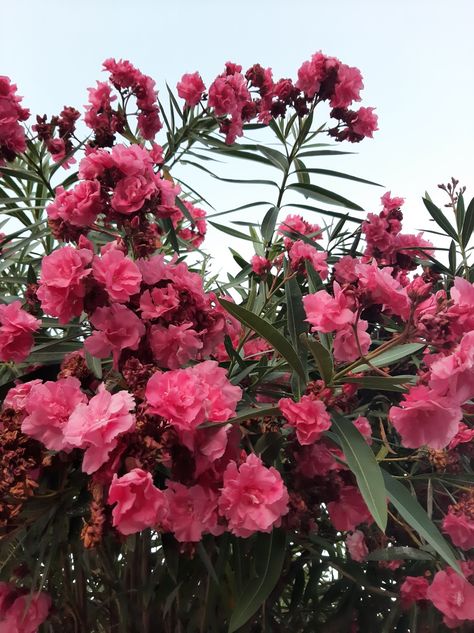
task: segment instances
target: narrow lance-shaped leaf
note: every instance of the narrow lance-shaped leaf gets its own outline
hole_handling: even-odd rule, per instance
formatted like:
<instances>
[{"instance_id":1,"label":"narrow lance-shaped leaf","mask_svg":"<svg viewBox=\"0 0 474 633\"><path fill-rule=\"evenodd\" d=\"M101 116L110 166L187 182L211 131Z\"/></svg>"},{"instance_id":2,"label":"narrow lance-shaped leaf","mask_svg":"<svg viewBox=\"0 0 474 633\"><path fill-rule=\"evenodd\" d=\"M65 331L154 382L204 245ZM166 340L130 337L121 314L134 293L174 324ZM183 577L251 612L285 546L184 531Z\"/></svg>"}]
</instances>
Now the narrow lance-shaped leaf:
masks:
<instances>
[{"instance_id":1,"label":"narrow lance-shaped leaf","mask_svg":"<svg viewBox=\"0 0 474 633\"><path fill-rule=\"evenodd\" d=\"M363 211L363 208L342 196L324 188L311 184L295 183L288 185L287 189L295 190L310 198L330 204L341 206L355 210Z\"/></svg>"},{"instance_id":2,"label":"narrow lance-shaped leaf","mask_svg":"<svg viewBox=\"0 0 474 633\"><path fill-rule=\"evenodd\" d=\"M458 240L458 236L456 231L450 223L443 213L431 200L427 198L423 198L423 201L428 211L431 216L435 221L443 230L447 234L453 239L457 242Z\"/></svg>"},{"instance_id":3,"label":"narrow lance-shaped leaf","mask_svg":"<svg viewBox=\"0 0 474 633\"><path fill-rule=\"evenodd\" d=\"M301 339L311 352L318 366L321 377L326 384L330 384L332 380L334 369L333 361L330 352L317 340L304 335L302 334Z\"/></svg>"},{"instance_id":4,"label":"narrow lance-shaped leaf","mask_svg":"<svg viewBox=\"0 0 474 633\"><path fill-rule=\"evenodd\" d=\"M332 412L332 428L337 436L349 467L354 474L360 491L375 521L383 532L387 524L387 495L383 475L372 450L367 444L364 438L352 422L336 412Z\"/></svg>"},{"instance_id":5,"label":"narrow lance-shaped leaf","mask_svg":"<svg viewBox=\"0 0 474 633\"><path fill-rule=\"evenodd\" d=\"M413 354L422 349L425 345L421 343L409 343L407 344L402 344L386 351L377 356L370 361L372 366L381 367L387 366L395 362ZM364 364L357 367L357 372L367 371L371 369L370 365Z\"/></svg>"}]
</instances>

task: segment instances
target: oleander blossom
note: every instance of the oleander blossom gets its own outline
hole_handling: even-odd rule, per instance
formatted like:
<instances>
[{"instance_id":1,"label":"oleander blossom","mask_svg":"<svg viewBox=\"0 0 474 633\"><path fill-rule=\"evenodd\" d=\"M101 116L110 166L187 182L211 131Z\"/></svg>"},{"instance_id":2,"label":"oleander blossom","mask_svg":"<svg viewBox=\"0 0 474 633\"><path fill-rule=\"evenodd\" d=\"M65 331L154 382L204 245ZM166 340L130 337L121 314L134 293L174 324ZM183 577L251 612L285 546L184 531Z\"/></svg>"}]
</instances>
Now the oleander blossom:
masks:
<instances>
[{"instance_id":1,"label":"oleander blossom","mask_svg":"<svg viewBox=\"0 0 474 633\"><path fill-rule=\"evenodd\" d=\"M372 523L373 519L357 487L353 486L344 486L340 492L339 497L337 501L331 501L327 506L330 520L336 530L343 531L355 531L358 526L363 523Z\"/></svg>"},{"instance_id":2,"label":"oleander blossom","mask_svg":"<svg viewBox=\"0 0 474 633\"><path fill-rule=\"evenodd\" d=\"M309 294L303 297L304 308L306 313L307 321L312 325L312 330L327 333L341 329L354 322L355 315L348 307L349 303L341 288L336 281L334 284L334 297L324 290L319 291L313 294Z\"/></svg>"},{"instance_id":3,"label":"oleander blossom","mask_svg":"<svg viewBox=\"0 0 474 633\"><path fill-rule=\"evenodd\" d=\"M34 339L33 335L41 326L41 321L22 309L20 301L15 301L7 305L0 305L0 361L13 361L17 363L24 361L30 353L34 343Z\"/></svg>"},{"instance_id":4,"label":"oleander blossom","mask_svg":"<svg viewBox=\"0 0 474 633\"><path fill-rule=\"evenodd\" d=\"M433 581L426 591L427 599L431 601L434 605L446 618L460 623L466 620L470 621L474 620L474 586L452 569L447 567L445 570L436 572Z\"/></svg>"},{"instance_id":5,"label":"oleander blossom","mask_svg":"<svg viewBox=\"0 0 474 633\"><path fill-rule=\"evenodd\" d=\"M193 107L197 105L202 99L205 88L204 83L199 73L195 71L195 73L184 74L181 79L177 84L177 90L179 97L185 100L186 106Z\"/></svg>"},{"instance_id":6,"label":"oleander blossom","mask_svg":"<svg viewBox=\"0 0 474 633\"><path fill-rule=\"evenodd\" d=\"M246 461L239 466L234 462L229 463L224 473L223 484L219 501L219 511L227 519L229 530L237 536L246 538L257 532L270 532L272 528L280 526L281 518L288 513L288 493L279 472L274 467L266 468L260 459L253 453L247 456Z\"/></svg>"},{"instance_id":7,"label":"oleander blossom","mask_svg":"<svg viewBox=\"0 0 474 633\"><path fill-rule=\"evenodd\" d=\"M352 533L347 535L345 540L347 548L352 559L357 562L363 562L368 554L369 553L363 532L359 530L356 530Z\"/></svg>"},{"instance_id":8,"label":"oleander blossom","mask_svg":"<svg viewBox=\"0 0 474 633\"><path fill-rule=\"evenodd\" d=\"M95 257L92 266L92 272L94 279L104 286L111 300L121 303L127 302L131 296L139 292L142 278L141 274L136 264L120 250L116 248L110 248L102 253L101 257Z\"/></svg>"},{"instance_id":9,"label":"oleander blossom","mask_svg":"<svg viewBox=\"0 0 474 633\"><path fill-rule=\"evenodd\" d=\"M284 398L279 400L278 405L289 426L294 427L298 441L301 445L307 445L312 444L320 439L323 433L330 428L331 424L330 417L323 402L308 396L304 395L299 402L295 402L290 398Z\"/></svg>"},{"instance_id":10,"label":"oleander blossom","mask_svg":"<svg viewBox=\"0 0 474 633\"><path fill-rule=\"evenodd\" d=\"M0 166L6 161L13 161L17 154L24 152L26 149L26 141L24 129L19 123L29 118L29 110L19 106L22 98L16 94L17 86L11 83L10 77L4 76L0 76Z\"/></svg>"},{"instance_id":11,"label":"oleander blossom","mask_svg":"<svg viewBox=\"0 0 474 633\"><path fill-rule=\"evenodd\" d=\"M76 406L69 419L64 430L65 441L71 446L85 450L82 470L88 474L92 474L106 462L111 452L117 445L119 436L132 430L135 425L135 416L130 413L135 407L134 399L126 390L111 394L102 383L98 389L98 393L87 403L81 403Z\"/></svg>"},{"instance_id":12,"label":"oleander blossom","mask_svg":"<svg viewBox=\"0 0 474 633\"><path fill-rule=\"evenodd\" d=\"M165 494L169 507L169 514L166 529L172 532L179 542L198 542L206 532L216 536L224 532L224 526L218 524L217 500L219 495L211 489L198 484L188 487L178 482L168 481Z\"/></svg>"},{"instance_id":13,"label":"oleander blossom","mask_svg":"<svg viewBox=\"0 0 474 633\"><path fill-rule=\"evenodd\" d=\"M464 550L469 550L474 547L474 522L472 517L463 513L456 513L450 510L443 519L442 526L443 531L449 536L454 545Z\"/></svg>"},{"instance_id":14,"label":"oleander blossom","mask_svg":"<svg viewBox=\"0 0 474 633\"><path fill-rule=\"evenodd\" d=\"M52 601L50 595L43 591L30 593L29 591L22 589L18 589L13 585L4 582L0 582L0 633L37 633L40 626L47 620L51 607Z\"/></svg>"},{"instance_id":15,"label":"oleander blossom","mask_svg":"<svg viewBox=\"0 0 474 633\"><path fill-rule=\"evenodd\" d=\"M164 525L168 517L169 510L167 497L164 492L154 485L151 473L139 468L135 468L121 477L114 475L109 489L108 500L109 505L116 504L112 511L112 524L122 534L127 535L139 532L147 528L157 528Z\"/></svg>"},{"instance_id":16,"label":"oleander blossom","mask_svg":"<svg viewBox=\"0 0 474 633\"><path fill-rule=\"evenodd\" d=\"M410 608L415 602L419 602L427 599L427 591L430 583L425 577L407 576L404 581L400 586L400 594L402 605L405 609Z\"/></svg>"},{"instance_id":17,"label":"oleander blossom","mask_svg":"<svg viewBox=\"0 0 474 633\"><path fill-rule=\"evenodd\" d=\"M98 215L102 212L103 206L101 197L100 184L97 180L81 181L73 189L65 190L61 185L56 188L54 201L46 207L48 218L54 220L60 219L73 225L79 227L90 227L96 220Z\"/></svg>"}]
</instances>

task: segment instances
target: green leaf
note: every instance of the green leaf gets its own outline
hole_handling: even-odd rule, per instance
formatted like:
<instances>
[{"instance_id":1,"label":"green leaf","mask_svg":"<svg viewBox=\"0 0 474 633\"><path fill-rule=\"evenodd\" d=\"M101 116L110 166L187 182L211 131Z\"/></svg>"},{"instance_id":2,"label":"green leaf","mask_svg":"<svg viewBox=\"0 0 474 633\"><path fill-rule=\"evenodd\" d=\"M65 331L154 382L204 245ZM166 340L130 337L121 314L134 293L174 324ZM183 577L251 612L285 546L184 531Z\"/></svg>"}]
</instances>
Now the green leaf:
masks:
<instances>
[{"instance_id":1,"label":"green leaf","mask_svg":"<svg viewBox=\"0 0 474 633\"><path fill-rule=\"evenodd\" d=\"M338 437L348 465L356 478L359 489L374 519L381 530L385 531L387 523L387 496L382 473L372 450L356 427L352 422L336 412L332 412L332 428Z\"/></svg>"},{"instance_id":2,"label":"green leaf","mask_svg":"<svg viewBox=\"0 0 474 633\"><path fill-rule=\"evenodd\" d=\"M259 146L259 151L271 161L273 165L285 172L289 166L287 157L282 153L274 149L263 146Z\"/></svg>"},{"instance_id":3,"label":"green leaf","mask_svg":"<svg viewBox=\"0 0 474 633\"><path fill-rule=\"evenodd\" d=\"M470 202L467 208L463 224L461 239L463 247L467 246L473 233L474 229L474 197Z\"/></svg>"},{"instance_id":4,"label":"green leaf","mask_svg":"<svg viewBox=\"0 0 474 633\"><path fill-rule=\"evenodd\" d=\"M435 559L429 552L411 547L405 546L398 546L396 547L392 547L375 550L369 553L366 559L376 561L385 560L383 561L398 560L418 560L431 561Z\"/></svg>"},{"instance_id":5,"label":"green leaf","mask_svg":"<svg viewBox=\"0 0 474 633\"><path fill-rule=\"evenodd\" d=\"M299 173L301 171L305 171L308 173L312 173L334 177L345 179L361 183L366 184L377 186L384 186L378 183L358 177L348 174L336 171L324 169L313 168L305 169L307 168L302 169L298 167L295 171L295 173Z\"/></svg>"},{"instance_id":6,"label":"green leaf","mask_svg":"<svg viewBox=\"0 0 474 633\"><path fill-rule=\"evenodd\" d=\"M0 174L9 176L23 180L44 184L42 179L37 175L29 171L20 168L0 166Z\"/></svg>"},{"instance_id":7,"label":"green leaf","mask_svg":"<svg viewBox=\"0 0 474 633\"><path fill-rule=\"evenodd\" d=\"M101 379L102 377L102 365L101 360L93 356L85 349L85 357L87 366L92 372L96 378Z\"/></svg>"},{"instance_id":8,"label":"green leaf","mask_svg":"<svg viewBox=\"0 0 474 633\"><path fill-rule=\"evenodd\" d=\"M430 544L446 563L460 573L460 568L453 550L417 500L401 482L395 478L386 471L382 471L386 489L390 501L401 515L413 529Z\"/></svg>"},{"instance_id":9,"label":"green leaf","mask_svg":"<svg viewBox=\"0 0 474 633\"><path fill-rule=\"evenodd\" d=\"M299 208L310 211L337 218L343 218L348 221L358 224L362 224L363 220L349 215L348 214L330 210L318 208L313 206L299 203L291 203L293 204L282 205L281 209L288 206Z\"/></svg>"},{"instance_id":10,"label":"green leaf","mask_svg":"<svg viewBox=\"0 0 474 633\"><path fill-rule=\"evenodd\" d=\"M423 201L429 213L438 225L442 228L444 232L457 242L458 242L458 236L456 231L450 223L443 213L432 201L427 198L423 198Z\"/></svg>"},{"instance_id":11,"label":"green leaf","mask_svg":"<svg viewBox=\"0 0 474 633\"><path fill-rule=\"evenodd\" d=\"M218 230L222 232L230 235L237 238L242 239L253 242L254 241L251 236L245 234L230 227L213 222L208 219L208 223Z\"/></svg>"},{"instance_id":12,"label":"green leaf","mask_svg":"<svg viewBox=\"0 0 474 633\"><path fill-rule=\"evenodd\" d=\"M355 203L331 191L313 184L293 183L287 186L287 189L295 190L310 198L326 203L345 207L354 210L363 211L364 209Z\"/></svg>"},{"instance_id":13,"label":"green leaf","mask_svg":"<svg viewBox=\"0 0 474 633\"><path fill-rule=\"evenodd\" d=\"M460 232L461 232L464 220L465 214L465 208L464 199L462 193L460 193L458 199L456 207L456 221L459 233Z\"/></svg>"},{"instance_id":14,"label":"green leaf","mask_svg":"<svg viewBox=\"0 0 474 633\"><path fill-rule=\"evenodd\" d=\"M341 382L346 383L351 383L360 385L360 388L384 391L401 392L407 391L403 386L406 382L410 383L414 382L413 376L397 376L393 377L375 376L364 376L362 377L344 377Z\"/></svg>"},{"instance_id":15,"label":"green leaf","mask_svg":"<svg viewBox=\"0 0 474 633\"><path fill-rule=\"evenodd\" d=\"M308 170L306 166L302 161L298 159L294 159L294 163L296 168L295 172L297 176L298 182L304 184L310 184L310 178L308 174Z\"/></svg>"},{"instance_id":16,"label":"green leaf","mask_svg":"<svg viewBox=\"0 0 474 633\"><path fill-rule=\"evenodd\" d=\"M247 327L254 331L267 341L286 359L289 364L300 376L304 381L305 377L304 369L298 356L294 349L286 339L272 324L241 306L225 300L219 299L220 304L233 316Z\"/></svg>"},{"instance_id":17,"label":"green leaf","mask_svg":"<svg viewBox=\"0 0 474 633\"><path fill-rule=\"evenodd\" d=\"M276 223L280 209L275 205L268 210L263 219L261 225L261 231L263 239L267 244L271 243Z\"/></svg>"},{"instance_id":18,"label":"green leaf","mask_svg":"<svg viewBox=\"0 0 474 633\"><path fill-rule=\"evenodd\" d=\"M330 384L332 380L334 369L333 360L329 351L317 340L304 335L302 335L301 339L311 352L318 366L321 377L326 384Z\"/></svg>"},{"instance_id":19,"label":"green leaf","mask_svg":"<svg viewBox=\"0 0 474 633\"><path fill-rule=\"evenodd\" d=\"M228 633L233 633L249 621L249 620L270 595L280 577L286 553L286 532L274 529L271 534L258 534L253 555L256 562L257 576L249 581L238 598L230 619Z\"/></svg>"},{"instance_id":20,"label":"green leaf","mask_svg":"<svg viewBox=\"0 0 474 633\"><path fill-rule=\"evenodd\" d=\"M382 353L374 358L370 360L372 366L381 367L387 366L404 358L411 355L424 348L426 345L422 343L410 343L399 345ZM356 370L357 372L364 371L370 371L371 367L367 364L359 365Z\"/></svg>"}]
</instances>

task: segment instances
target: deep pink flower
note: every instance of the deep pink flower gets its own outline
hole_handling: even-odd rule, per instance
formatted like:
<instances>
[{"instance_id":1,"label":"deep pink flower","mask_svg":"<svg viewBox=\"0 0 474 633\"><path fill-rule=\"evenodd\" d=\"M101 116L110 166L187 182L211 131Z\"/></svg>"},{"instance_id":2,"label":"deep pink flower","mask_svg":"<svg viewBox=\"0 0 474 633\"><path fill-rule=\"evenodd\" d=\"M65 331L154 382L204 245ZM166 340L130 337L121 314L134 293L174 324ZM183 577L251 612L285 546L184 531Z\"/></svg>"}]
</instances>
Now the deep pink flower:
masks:
<instances>
[{"instance_id":1,"label":"deep pink flower","mask_svg":"<svg viewBox=\"0 0 474 633\"><path fill-rule=\"evenodd\" d=\"M67 443L74 447L84 449L85 453L82 468L88 474L93 473L106 462L110 453L117 446L118 436L132 430L135 424L135 416L130 413L135 407L135 400L126 390L111 394L102 383L98 389L98 393L87 403L81 403L76 406L69 419L64 430L64 436Z\"/></svg>"},{"instance_id":2,"label":"deep pink flower","mask_svg":"<svg viewBox=\"0 0 474 633\"><path fill-rule=\"evenodd\" d=\"M427 590L427 599L431 601L438 610L448 618L462 621L467 620L474 620L474 586L469 583L466 579L462 577L451 568L446 568L446 570L438 571L435 575L432 583Z\"/></svg>"},{"instance_id":3,"label":"deep pink flower","mask_svg":"<svg viewBox=\"0 0 474 633\"><path fill-rule=\"evenodd\" d=\"M140 298L140 307L143 319L156 319L163 316L177 308L179 304L179 297L172 284L167 284L166 286L145 291Z\"/></svg>"},{"instance_id":4,"label":"deep pink flower","mask_svg":"<svg viewBox=\"0 0 474 633\"><path fill-rule=\"evenodd\" d=\"M330 101L330 105L334 108L347 108L354 101L360 101L360 90L364 87L360 70L354 67L350 67L344 64L340 64L337 71L337 81L333 95Z\"/></svg>"},{"instance_id":5,"label":"deep pink flower","mask_svg":"<svg viewBox=\"0 0 474 633\"><path fill-rule=\"evenodd\" d=\"M357 281L356 265L359 261L348 254L340 259L334 266L335 277L338 283L351 283Z\"/></svg>"},{"instance_id":6,"label":"deep pink flower","mask_svg":"<svg viewBox=\"0 0 474 633\"><path fill-rule=\"evenodd\" d=\"M389 212L399 208L404 205L404 198L398 197L391 197L391 192L387 191L381 198L382 206L383 204L384 211Z\"/></svg>"},{"instance_id":7,"label":"deep pink flower","mask_svg":"<svg viewBox=\"0 0 474 633\"><path fill-rule=\"evenodd\" d=\"M371 344L371 340L370 336L366 331L369 322L359 319L357 322L357 340L356 338L353 325L349 324L338 330L334 339L334 358L340 362L351 362L359 358L363 355L367 354Z\"/></svg>"},{"instance_id":8,"label":"deep pink flower","mask_svg":"<svg viewBox=\"0 0 474 633\"><path fill-rule=\"evenodd\" d=\"M406 609L410 608L415 602L423 601L427 599L427 591L429 586L429 582L425 577L407 576L400 587L400 595L403 607Z\"/></svg>"},{"instance_id":9,"label":"deep pink flower","mask_svg":"<svg viewBox=\"0 0 474 633\"><path fill-rule=\"evenodd\" d=\"M101 358L107 357L112 354L114 362L114 366L117 367L120 354L123 349L129 349L136 350L140 342L141 338L145 333L145 326L136 314L129 309L122 305L113 303L110 307L97 308L90 318L90 322L96 329L89 338L87 338L84 345L88 352L94 356Z\"/></svg>"},{"instance_id":10,"label":"deep pink flower","mask_svg":"<svg viewBox=\"0 0 474 633\"><path fill-rule=\"evenodd\" d=\"M165 493L170 509L167 526L168 530L172 531L176 539L181 542L199 542L205 532L217 535L223 532L223 528L218 525L217 500L217 494L209 488L199 485L187 487L178 482L168 481Z\"/></svg>"},{"instance_id":11,"label":"deep pink flower","mask_svg":"<svg viewBox=\"0 0 474 633\"><path fill-rule=\"evenodd\" d=\"M15 587L6 583L0 583L0 629L0 633L37 633L41 624L47 619L51 606L51 597L46 592L32 593L33 594L25 593L20 594ZM1 599L3 593L4 600Z\"/></svg>"},{"instance_id":12,"label":"deep pink flower","mask_svg":"<svg viewBox=\"0 0 474 633\"><path fill-rule=\"evenodd\" d=\"M461 404L474 397L474 330L465 334L452 354L435 361L430 367L431 371L429 386L437 393L443 396L447 396Z\"/></svg>"},{"instance_id":13,"label":"deep pink flower","mask_svg":"<svg viewBox=\"0 0 474 633\"><path fill-rule=\"evenodd\" d=\"M27 358L34 344L34 339L33 334L42 326L40 321L21 308L21 301L15 301L7 305L0 305L0 361L7 361L22 362Z\"/></svg>"},{"instance_id":14,"label":"deep pink flower","mask_svg":"<svg viewBox=\"0 0 474 633\"><path fill-rule=\"evenodd\" d=\"M374 111L374 107L361 107L356 112L357 118L351 122L351 130L355 133L364 137L373 138L373 132L378 131L378 118Z\"/></svg>"},{"instance_id":15,"label":"deep pink flower","mask_svg":"<svg viewBox=\"0 0 474 633\"><path fill-rule=\"evenodd\" d=\"M72 449L64 436L64 431L70 416L78 404L87 402L87 396L81 391L79 379L73 377L69 377L55 381L49 381L43 384L37 384L32 387L26 399L25 408L28 415L22 422L22 432L40 441L50 450L68 450Z\"/></svg>"},{"instance_id":16,"label":"deep pink flower","mask_svg":"<svg viewBox=\"0 0 474 633\"><path fill-rule=\"evenodd\" d=\"M442 528L445 533L449 535L454 545L464 550L468 550L474 547L474 523L471 517L461 513L456 513L449 511L445 517L442 524Z\"/></svg>"},{"instance_id":17,"label":"deep pink flower","mask_svg":"<svg viewBox=\"0 0 474 633\"><path fill-rule=\"evenodd\" d=\"M406 291L396 279L391 274L393 268L387 267L380 269L374 260L373 264L356 264L356 273L358 277L359 288L365 292L370 300L374 303L383 305L383 309L400 316L405 319L408 318L410 310L410 302Z\"/></svg>"},{"instance_id":18,"label":"deep pink flower","mask_svg":"<svg viewBox=\"0 0 474 633\"><path fill-rule=\"evenodd\" d=\"M123 214L129 214L139 210L143 207L145 200L150 199L155 192L156 188L154 181L148 179L144 176L140 175L128 176L120 180L115 187L111 202L112 208L116 211Z\"/></svg>"},{"instance_id":19,"label":"deep pink flower","mask_svg":"<svg viewBox=\"0 0 474 633\"><path fill-rule=\"evenodd\" d=\"M336 456L340 459L344 459L343 453L340 449L331 446L324 440L308 446L304 446L298 453L297 470L305 477L311 479L317 476L322 477L326 477L329 472L343 469L345 466L336 460Z\"/></svg>"},{"instance_id":20,"label":"deep pink flower","mask_svg":"<svg viewBox=\"0 0 474 633\"><path fill-rule=\"evenodd\" d=\"M235 462L230 462L224 473L223 484L219 501L219 511L227 519L229 530L238 537L248 537L257 532L269 532L280 525L282 516L287 515L289 496L280 474L274 467L266 468L259 457L252 453L248 455L246 461L238 467Z\"/></svg>"},{"instance_id":21,"label":"deep pink flower","mask_svg":"<svg viewBox=\"0 0 474 633\"><path fill-rule=\"evenodd\" d=\"M0 76L0 164L2 164L4 159L10 161L14 159L16 154L23 153L26 149L26 141L24 129L20 124L21 121L25 121L29 116L29 110L21 107L20 104L22 98L16 94L17 86L11 83L10 79L5 76Z\"/></svg>"},{"instance_id":22,"label":"deep pink flower","mask_svg":"<svg viewBox=\"0 0 474 633\"><path fill-rule=\"evenodd\" d=\"M293 244L294 240L298 240L301 235L307 236L314 240L318 240L322 238L322 234L320 226L311 224L308 221L304 220L302 216L289 214L280 224L277 232L282 235L285 248L289 250Z\"/></svg>"},{"instance_id":23,"label":"deep pink flower","mask_svg":"<svg viewBox=\"0 0 474 633\"><path fill-rule=\"evenodd\" d=\"M353 486L345 486L340 492L338 501L329 502L327 506L330 520L336 530L341 531L354 531L361 523L372 523L373 519L357 487Z\"/></svg>"},{"instance_id":24,"label":"deep pink flower","mask_svg":"<svg viewBox=\"0 0 474 633\"><path fill-rule=\"evenodd\" d=\"M273 264L266 258L258 255L254 255L251 259L252 270L257 276L262 276L269 272Z\"/></svg>"},{"instance_id":25,"label":"deep pink flower","mask_svg":"<svg viewBox=\"0 0 474 633\"><path fill-rule=\"evenodd\" d=\"M184 74L181 79L177 84L177 90L179 97L185 100L187 106L190 107L196 106L200 101L205 90L205 85L199 73L197 72L190 74Z\"/></svg>"},{"instance_id":26,"label":"deep pink flower","mask_svg":"<svg viewBox=\"0 0 474 633\"><path fill-rule=\"evenodd\" d=\"M102 176L105 170L112 168L114 165L114 161L110 153L104 149L100 148L96 148L92 150L86 150L86 154L79 164L79 171L78 175L80 179L87 180L91 180Z\"/></svg>"},{"instance_id":27,"label":"deep pink flower","mask_svg":"<svg viewBox=\"0 0 474 633\"><path fill-rule=\"evenodd\" d=\"M303 301L308 322L313 326L311 330L326 333L341 329L354 321L354 314L348 307L348 302L338 283L334 282L334 298L324 290L304 296Z\"/></svg>"},{"instance_id":28,"label":"deep pink flower","mask_svg":"<svg viewBox=\"0 0 474 633\"><path fill-rule=\"evenodd\" d=\"M303 395L299 402L295 402L290 398L282 398L278 403L280 410L290 426L295 428L298 441L301 445L307 445L312 444L320 439L323 432L329 429L331 425L330 417L323 402L306 395Z\"/></svg>"},{"instance_id":29,"label":"deep pink flower","mask_svg":"<svg viewBox=\"0 0 474 633\"><path fill-rule=\"evenodd\" d=\"M304 270L305 262L309 262L316 272L320 275L321 279L326 279L328 274L327 257L327 252L318 250L313 246L301 240L297 240L292 245L289 251L289 257L292 270Z\"/></svg>"},{"instance_id":30,"label":"deep pink flower","mask_svg":"<svg viewBox=\"0 0 474 633\"><path fill-rule=\"evenodd\" d=\"M72 189L66 190L60 185L56 188L54 201L46 207L48 218L53 219L61 219L75 226L84 227L90 227L95 221L97 217L102 211L102 204L100 188L100 183L96 180L87 180L81 182Z\"/></svg>"},{"instance_id":31,"label":"deep pink flower","mask_svg":"<svg viewBox=\"0 0 474 633\"><path fill-rule=\"evenodd\" d=\"M140 272L136 264L120 250L113 248L109 248L100 258L95 256L92 266L92 274L97 281L104 286L111 300L123 303L127 302L131 296L137 293L140 288L142 277Z\"/></svg>"},{"instance_id":32,"label":"deep pink flower","mask_svg":"<svg viewBox=\"0 0 474 633\"><path fill-rule=\"evenodd\" d=\"M120 533L127 535L135 533L148 528L156 528L164 525L167 519L169 511L167 499L163 491L154 486L151 473L138 468L135 468L121 477L114 475L109 491L108 504L117 504L112 511L113 524Z\"/></svg>"},{"instance_id":33,"label":"deep pink flower","mask_svg":"<svg viewBox=\"0 0 474 633\"><path fill-rule=\"evenodd\" d=\"M313 98L320 88L321 82L326 76L326 65L329 60L330 64L334 58L328 58L320 52L318 52L312 56L311 61L305 61L299 69L298 72L298 79L295 86L300 90L304 92L309 99Z\"/></svg>"},{"instance_id":34,"label":"deep pink flower","mask_svg":"<svg viewBox=\"0 0 474 633\"><path fill-rule=\"evenodd\" d=\"M73 318L81 315L83 308L83 300L86 291L85 284L85 279L91 272L91 268L86 268L91 261L93 256L92 252L87 249L76 249L70 246L64 246L42 259L41 273L37 295L45 313L58 317L59 323L67 323Z\"/></svg>"},{"instance_id":35,"label":"deep pink flower","mask_svg":"<svg viewBox=\"0 0 474 633\"><path fill-rule=\"evenodd\" d=\"M154 357L160 367L171 369L177 369L184 366L191 360L196 359L203 346L202 340L200 336L193 328L193 324L190 322L179 325L170 324L167 328L161 325L152 325L149 337L150 347Z\"/></svg>"},{"instance_id":36,"label":"deep pink flower","mask_svg":"<svg viewBox=\"0 0 474 633\"><path fill-rule=\"evenodd\" d=\"M355 530L352 534L348 534L345 541L347 548L352 559L357 562L363 562L368 554L368 549L363 532L359 530Z\"/></svg>"},{"instance_id":37,"label":"deep pink flower","mask_svg":"<svg viewBox=\"0 0 474 633\"><path fill-rule=\"evenodd\" d=\"M404 398L399 407L392 407L389 412L389 418L401 437L403 446L410 448L418 448L425 445L437 450L446 447L457 432L459 424L462 418L462 412L457 402L449 398L440 395L422 384L411 388L408 393L404 394Z\"/></svg>"},{"instance_id":38,"label":"deep pink flower","mask_svg":"<svg viewBox=\"0 0 474 633\"><path fill-rule=\"evenodd\" d=\"M369 421L365 416L359 416L354 420L354 424L369 445L372 444L372 429Z\"/></svg>"}]
</instances>

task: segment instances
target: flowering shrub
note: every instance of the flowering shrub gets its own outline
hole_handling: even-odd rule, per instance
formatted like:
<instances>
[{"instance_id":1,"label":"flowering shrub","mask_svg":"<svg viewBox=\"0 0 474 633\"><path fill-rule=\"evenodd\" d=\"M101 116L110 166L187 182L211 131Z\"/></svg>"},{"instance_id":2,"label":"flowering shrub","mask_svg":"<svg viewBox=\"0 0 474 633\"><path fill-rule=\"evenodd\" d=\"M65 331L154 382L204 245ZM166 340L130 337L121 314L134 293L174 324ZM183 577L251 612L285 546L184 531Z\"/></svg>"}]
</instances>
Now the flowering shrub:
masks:
<instances>
[{"instance_id":1,"label":"flowering shrub","mask_svg":"<svg viewBox=\"0 0 474 633\"><path fill-rule=\"evenodd\" d=\"M157 627L166 632L338 631L342 632L474 630L474 503L472 465L474 377L474 271L467 256L474 227L474 201L467 205L456 180L442 187L448 197L445 213L427 196L425 206L438 227L433 239L403 232L403 199L384 192L381 212L361 215L362 207L318 183L323 176L375 183L308 164L341 151L315 141L324 132L337 141L359 142L378 130L374 107L354 108L363 87L361 72L319 52L300 66L296 80L273 78L272 70L256 64L245 72L233 62L207 87L198 72L184 74L167 104L159 100L154 81L127 61L105 60L106 79L90 90L84 114L70 107L27 128L29 115L9 78L0 77L0 195L9 233L1 235L0 384L2 398L0 436L0 632L103 632L150 633ZM218 177L207 165L217 159L249 160L279 171L280 181L258 181L277 190L273 202L251 202L244 208L266 207L257 222L238 222L247 232L212 220L237 208L207 214L205 198L181 178L181 164ZM231 250L240 271L224 280L210 275L203 244L208 221L219 231L254 243L251 261ZM263 127L276 136L271 146L249 140ZM434 246L440 231L450 239L447 262ZM332 220L322 228L300 213L315 212ZM329 105L330 127L317 120L322 101Z\"/></svg>"}]
</instances>

